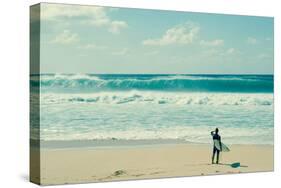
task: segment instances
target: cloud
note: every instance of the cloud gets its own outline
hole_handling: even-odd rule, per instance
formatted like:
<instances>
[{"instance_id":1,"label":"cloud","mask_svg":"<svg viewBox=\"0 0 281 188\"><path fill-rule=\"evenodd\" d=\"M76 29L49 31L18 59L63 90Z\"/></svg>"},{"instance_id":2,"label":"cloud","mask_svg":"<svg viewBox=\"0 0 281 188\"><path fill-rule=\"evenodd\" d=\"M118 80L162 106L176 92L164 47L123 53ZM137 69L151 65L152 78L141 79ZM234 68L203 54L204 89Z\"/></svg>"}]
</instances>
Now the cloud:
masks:
<instances>
[{"instance_id":1,"label":"cloud","mask_svg":"<svg viewBox=\"0 0 281 188\"><path fill-rule=\"evenodd\" d=\"M63 44L65 45L70 44L76 43L80 41L80 39L78 35L79 34L74 33L69 30L64 30L64 31L56 36L55 37L50 43Z\"/></svg>"},{"instance_id":2,"label":"cloud","mask_svg":"<svg viewBox=\"0 0 281 188\"><path fill-rule=\"evenodd\" d=\"M271 57L269 54L263 53L258 55L258 59L266 59Z\"/></svg>"},{"instance_id":3,"label":"cloud","mask_svg":"<svg viewBox=\"0 0 281 188\"><path fill-rule=\"evenodd\" d=\"M105 11L97 11L99 12L94 18L96 19L88 19L83 21L84 24L92 25L96 27L103 27L107 28L108 31L115 34L119 34L121 30L127 28L128 26L126 22L124 21L116 20L112 20L106 15Z\"/></svg>"},{"instance_id":4,"label":"cloud","mask_svg":"<svg viewBox=\"0 0 281 188\"><path fill-rule=\"evenodd\" d=\"M189 44L193 42L197 36L200 29L199 26L190 22L184 24L178 25L167 30L163 35L163 36L157 39L148 39L143 41L142 43L143 45L162 46L174 44Z\"/></svg>"},{"instance_id":5,"label":"cloud","mask_svg":"<svg viewBox=\"0 0 281 188\"><path fill-rule=\"evenodd\" d=\"M229 48L226 52L226 54L233 54L237 51L233 48Z\"/></svg>"},{"instance_id":6,"label":"cloud","mask_svg":"<svg viewBox=\"0 0 281 188\"><path fill-rule=\"evenodd\" d=\"M87 50L102 50L108 48L105 46L101 46L94 44L84 44L86 45L81 45L77 47L78 49Z\"/></svg>"},{"instance_id":7,"label":"cloud","mask_svg":"<svg viewBox=\"0 0 281 188\"><path fill-rule=\"evenodd\" d=\"M115 55L120 56L128 54L129 50L126 48L124 48L118 51L113 52L112 55Z\"/></svg>"},{"instance_id":8,"label":"cloud","mask_svg":"<svg viewBox=\"0 0 281 188\"><path fill-rule=\"evenodd\" d=\"M222 51L216 48L214 48L216 49L212 48L210 49L209 49L205 51L201 52L205 55L210 56L215 56L223 54L222 53Z\"/></svg>"},{"instance_id":9,"label":"cloud","mask_svg":"<svg viewBox=\"0 0 281 188\"><path fill-rule=\"evenodd\" d=\"M248 45L249 44L253 44L253 45L258 43L258 40L257 39L252 37L248 37L247 40Z\"/></svg>"},{"instance_id":10,"label":"cloud","mask_svg":"<svg viewBox=\"0 0 281 188\"><path fill-rule=\"evenodd\" d=\"M120 33L120 29L121 30L127 27L128 26L126 22L122 21L112 21L110 24L110 26L108 30L113 33Z\"/></svg>"},{"instance_id":11,"label":"cloud","mask_svg":"<svg viewBox=\"0 0 281 188\"><path fill-rule=\"evenodd\" d=\"M223 55L227 56L232 55L241 55L242 53L239 49L233 48L229 48L225 50L224 49Z\"/></svg>"},{"instance_id":12,"label":"cloud","mask_svg":"<svg viewBox=\"0 0 281 188\"><path fill-rule=\"evenodd\" d=\"M216 46L220 46L224 45L224 40L218 39L210 41L201 40L200 42L200 45L205 46L211 46L215 47Z\"/></svg>"},{"instance_id":13,"label":"cloud","mask_svg":"<svg viewBox=\"0 0 281 188\"><path fill-rule=\"evenodd\" d=\"M73 5L51 4L42 4L41 13L41 19L43 20L54 21L58 21L63 20L65 21L70 18L79 18L81 23L88 24L97 27L101 27L105 28L110 32L115 34L120 33L121 30L127 27L128 27L128 25L125 21L117 20L112 20L107 14L107 9L103 7L93 6L81 6ZM118 9L114 10L117 11Z\"/></svg>"},{"instance_id":14,"label":"cloud","mask_svg":"<svg viewBox=\"0 0 281 188\"><path fill-rule=\"evenodd\" d=\"M267 41L271 41L273 39L270 37L266 37L265 40Z\"/></svg>"},{"instance_id":15,"label":"cloud","mask_svg":"<svg viewBox=\"0 0 281 188\"><path fill-rule=\"evenodd\" d=\"M233 48L227 48L229 49L221 48L211 48L206 51L203 51L203 54L208 57L214 57L218 58L229 57L236 57L236 55L240 55L241 54L240 50Z\"/></svg>"},{"instance_id":16,"label":"cloud","mask_svg":"<svg viewBox=\"0 0 281 188\"><path fill-rule=\"evenodd\" d=\"M151 56L159 54L159 51L157 50L153 50L155 51L151 51L144 53L144 55L149 56Z\"/></svg>"}]
</instances>

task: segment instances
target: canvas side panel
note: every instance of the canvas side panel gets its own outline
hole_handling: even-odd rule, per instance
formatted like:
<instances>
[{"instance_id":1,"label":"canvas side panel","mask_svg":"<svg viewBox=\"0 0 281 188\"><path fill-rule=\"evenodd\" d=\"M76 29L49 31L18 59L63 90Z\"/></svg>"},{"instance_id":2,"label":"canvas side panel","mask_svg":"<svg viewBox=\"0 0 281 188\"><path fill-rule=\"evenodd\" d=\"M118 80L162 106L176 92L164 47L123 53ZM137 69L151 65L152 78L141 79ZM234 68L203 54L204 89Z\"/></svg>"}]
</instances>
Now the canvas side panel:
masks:
<instances>
[{"instance_id":1,"label":"canvas side panel","mask_svg":"<svg viewBox=\"0 0 281 188\"><path fill-rule=\"evenodd\" d=\"M30 7L30 181L37 184L40 184L40 125L40 4L37 4Z\"/></svg>"}]
</instances>

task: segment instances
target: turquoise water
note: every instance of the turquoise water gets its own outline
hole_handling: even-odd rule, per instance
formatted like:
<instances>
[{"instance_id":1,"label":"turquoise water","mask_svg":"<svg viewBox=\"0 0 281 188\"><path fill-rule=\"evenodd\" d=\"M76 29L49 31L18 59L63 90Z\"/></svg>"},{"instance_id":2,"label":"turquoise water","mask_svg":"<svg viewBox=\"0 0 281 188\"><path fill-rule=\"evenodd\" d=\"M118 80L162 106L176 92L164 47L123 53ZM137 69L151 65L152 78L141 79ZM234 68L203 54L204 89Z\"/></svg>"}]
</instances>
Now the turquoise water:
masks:
<instances>
[{"instance_id":1,"label":"turquoise water","mask_svg":"<svg viewBox=\"0 0 281 188\"><path fill-rule=\"evenodd\" d=\"M218 127L225 143L230 144L273 144L273 135L274 131L273 120L273 76L267 75L262 76L256 75L105 75L49 74L41 75L40 83L36 82L35 75L31 77L31 87L40 87L41 93L40 99L41 127L40 140L55 141L66 140L70 141L81 140L149 140L166 140L184 140L188 142L211 143L210 131Z\"/></svg>"}]
</instances>

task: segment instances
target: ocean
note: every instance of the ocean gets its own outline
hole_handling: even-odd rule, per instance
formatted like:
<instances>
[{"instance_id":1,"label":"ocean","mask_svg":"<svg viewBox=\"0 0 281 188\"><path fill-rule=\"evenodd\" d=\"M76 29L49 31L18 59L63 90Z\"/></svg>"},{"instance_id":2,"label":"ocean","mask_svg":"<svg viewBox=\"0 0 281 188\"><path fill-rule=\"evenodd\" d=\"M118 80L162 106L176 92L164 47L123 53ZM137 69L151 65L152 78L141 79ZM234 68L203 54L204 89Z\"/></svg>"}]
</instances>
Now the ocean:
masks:
<instances>
[{"instance_id":1,"label":"ocean","mask_svg":"<svg viewBox=\"0 0 281 188\"><path fill-rule=\"evenodd\" d=\"M32 139L39 139L44 142L89 141L103 142L107 140L111 143L118 140L130 143L136 143L142 141L149 144L153 141L180 141L194 143L211 143L210 131L218 127L223 142L227 144L274 144L274 116L273 75L267 75L142 75L106 74L102 75L88 74L41 74L39 83L37 75L31 75L31 88L40 88L40 136L31 133ZM35 131L39 126L32 127ZM30 95L35 97L36 93Z\"/></svg>"}]
</instances>

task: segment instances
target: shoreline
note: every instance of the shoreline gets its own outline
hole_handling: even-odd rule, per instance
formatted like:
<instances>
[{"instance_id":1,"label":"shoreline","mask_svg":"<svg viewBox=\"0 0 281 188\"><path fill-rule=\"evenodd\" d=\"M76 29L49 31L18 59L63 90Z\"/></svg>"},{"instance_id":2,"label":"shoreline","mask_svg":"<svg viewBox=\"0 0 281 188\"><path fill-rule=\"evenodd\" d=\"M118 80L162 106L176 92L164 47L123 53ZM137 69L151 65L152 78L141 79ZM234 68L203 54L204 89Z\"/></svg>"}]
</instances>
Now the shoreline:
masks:
<instances>
[{"instance_id":1,"label":"shoreline","mask_svg":"<svg viewBox=\"0 0 281 188\"><path fill-rule=\"evenodd\" d=\"M230 145L230 152L222 152L219 165L211 165L212 146L209 144L174 144L166 145L164 144L159 147L158 145L153 145L154 147L101 148L81 148L77 149L73 148L59 149L44 149L40 151L41 155L41 185L93 182L129 180L158 178L171 177L198 176L207 175L240 173L273 171L274 167L274 145ZM234 163L240 163L240 166L235 168L231 166Z\"/></svg>"},{"instance_id":2,"label":"shoreline","mask_svg":"<svg viewBox=\"0 0 281 188\"><path fill-rule=\"evenodd\" d=\"M48 141L40 140L40 149L48 150L57 149L55 150L64 149L110 149L129 148L133 148L138 147L136 148L149 147L160 147L164 146L183 145L204 145L212 147L213 143L211 140L210 143L208 143L190 142L183 139L149 139L127 140L120 140L116 139L112 138L114 139L91 140L50 140ZM274 144L270 144L266 143L267 144L249 143L240 143L236 144L230 143L231 144L224 143L228 146L241 146L245 145L252 146L274 146ZM34 148L39 148L38 140L31 139L31 147Z\"/></svg>"}]
</instances>

